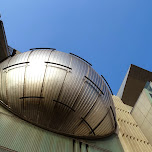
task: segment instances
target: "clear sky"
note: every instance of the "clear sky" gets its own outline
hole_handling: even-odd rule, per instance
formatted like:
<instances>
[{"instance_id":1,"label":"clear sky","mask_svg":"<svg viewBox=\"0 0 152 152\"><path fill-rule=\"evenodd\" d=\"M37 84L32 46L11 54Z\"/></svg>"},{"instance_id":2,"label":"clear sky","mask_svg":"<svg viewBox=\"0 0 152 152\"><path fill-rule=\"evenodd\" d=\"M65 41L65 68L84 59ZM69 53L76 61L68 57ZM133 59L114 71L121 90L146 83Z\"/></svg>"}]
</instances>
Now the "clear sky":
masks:
<instances>
[{"instance_id":1,"label":"clear sky","mask_svg":"<svg viewBox=\"0 0 152 152\"><path fill-rule=\"evenodd\" d=\"M115 95L116 94L131 63L134 64L150 71L152 71L152 0L24 0L4 0L0 2L0 7L1 19L3 20L6 32L8 44L12 47L22 52L28 51L30 48L41 47L45 47L56 48L57 50L69 53L70 52L80 56L90 62L98 73L103 75L109 83Z\"/></svg>"}]
</instances>

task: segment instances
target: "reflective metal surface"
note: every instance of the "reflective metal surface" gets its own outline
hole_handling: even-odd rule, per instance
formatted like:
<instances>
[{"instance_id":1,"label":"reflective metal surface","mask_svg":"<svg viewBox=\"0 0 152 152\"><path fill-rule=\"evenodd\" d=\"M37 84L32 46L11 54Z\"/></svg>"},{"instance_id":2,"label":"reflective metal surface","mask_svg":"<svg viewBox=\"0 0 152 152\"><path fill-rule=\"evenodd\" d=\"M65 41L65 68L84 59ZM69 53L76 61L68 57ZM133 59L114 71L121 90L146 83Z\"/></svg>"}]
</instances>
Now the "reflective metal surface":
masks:
<instances>
[{"instance_id":1,"label":"reflective metal surface","mask_svg":"<svg viewBox=\"0 0 152 152\"><path fill-rule=\"evenodd\" d=\"M57 51L53 49L38 49L19 54L9 58L0 64L0 97L1 103L11 111L23 119L48 130L72 136L87 138L98 138L109 135L115 131L116 127L115 116L115 112L112 98L109 90L101 76L96 73L88 63L73 55Z\"/></svg>"}]
</instances>

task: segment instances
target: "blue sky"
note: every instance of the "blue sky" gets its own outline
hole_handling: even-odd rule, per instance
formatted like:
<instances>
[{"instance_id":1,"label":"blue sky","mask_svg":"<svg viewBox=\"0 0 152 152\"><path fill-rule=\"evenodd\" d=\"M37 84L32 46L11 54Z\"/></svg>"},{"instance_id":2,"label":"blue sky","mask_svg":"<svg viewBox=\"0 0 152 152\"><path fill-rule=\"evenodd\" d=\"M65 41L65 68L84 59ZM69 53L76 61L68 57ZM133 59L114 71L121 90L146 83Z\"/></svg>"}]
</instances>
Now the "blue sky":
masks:
<instances>
[{"instance_id":1,"label":"blue sky","mask_svg":"<svg viewBox=\"0 0 152 152\"><path fill-rule=\"evenodd\" d=\"M41 47L47 47L56 48L57 50L69 53L70 52L80 56L90 62L98 73L103 75L109 83L115 95L116 94L131 63L134 64L150 71L152 71L152 0L126 0L128 1L120 0L28 0L24 1L18 0L6 0L0 2L0 11L6 32L8 44L13 47L22 52L28 51L30 48Z\"/></svg>"}]
</instances>

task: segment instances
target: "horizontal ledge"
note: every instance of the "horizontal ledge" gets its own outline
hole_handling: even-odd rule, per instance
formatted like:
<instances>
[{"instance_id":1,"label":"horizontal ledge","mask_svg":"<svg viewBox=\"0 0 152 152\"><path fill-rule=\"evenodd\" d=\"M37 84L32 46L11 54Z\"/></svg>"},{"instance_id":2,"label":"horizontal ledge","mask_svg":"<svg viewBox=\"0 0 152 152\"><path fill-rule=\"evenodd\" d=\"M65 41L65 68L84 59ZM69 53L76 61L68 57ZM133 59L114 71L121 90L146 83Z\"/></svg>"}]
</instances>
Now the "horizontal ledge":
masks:
<instances>
[{"instance_id":1,"label":"horizontal ledge","mask_svg":"<svg viewBox=\"0 0 152 152\"><path fill-rule=\"evenodd\" d=\"M58 63L50 62L44 62L47 63L57 65L67 68L71 70L73 69L69 67Z\"/></svg>"},{"instance_id":2,"label":"horizontal ledge","mask_svg":"<svg viewBox=\"0 0 152 152\"><path fill-rule=\"evenodd\" d=\"M75 112L75 110L66 104L63 103L56 100L53 100L53 101L61 104L67 107L73 111Z\"/></svg>"},{"instance_id":3,"label":"horizontal ledge","mask_svg":"<svg viewBox=\"0 0 152 152\"><path fill-rule=\"evenodd\" d=\"M93 65L89 63L89 62L82 58L77 55L76 55L72 53L68 53L70 54L77 57L78 58L79 58L87 63L91 66Z\"/></svg>"},{"instance_id":4,"label":"horizontal ledge","mask_svg":"<svg viewBox=\"0 0 152 152\"><path fill-rule=\"evenodd\" d=\"M90 82L94 84L97 89L104 95L104 94L98 86L90 79L86 76L83 76L90 81Z\"/></svg>"},{"instance_id":5,"label":"horizontal ledge","mask_svg":"<svg viewBox=\"0 0 152 152\"><path fill-rule=\"evenodd\" d=\"M31 98L42 98L43 99L45 97L33 96L27 96L25 97L21 97L18 99L22 99Z\"/></svg>"},{"instance_id":6,"label":"horizontal ledge","mask_svg":"<svg viewBox=\"0 0 152 152\"><path fill-rule=\"evenodd\" d=\"M31 63L29 62L21 62L23 63L18 63L4 68L2 69L4 70L11 67L24 64Z\"/></svg>"},{"instance_id":7,"label":"horizontal ledge","mask_svg":"<svg viewBox=\"0 0 152 152\"><path fill-rule=\"evenodd\" d=\"M48 49L51 50L49 49L53 50L57 50L54 48L32 48L29 50L33 50L42 49Z\"/></svg>"}]
</instances>

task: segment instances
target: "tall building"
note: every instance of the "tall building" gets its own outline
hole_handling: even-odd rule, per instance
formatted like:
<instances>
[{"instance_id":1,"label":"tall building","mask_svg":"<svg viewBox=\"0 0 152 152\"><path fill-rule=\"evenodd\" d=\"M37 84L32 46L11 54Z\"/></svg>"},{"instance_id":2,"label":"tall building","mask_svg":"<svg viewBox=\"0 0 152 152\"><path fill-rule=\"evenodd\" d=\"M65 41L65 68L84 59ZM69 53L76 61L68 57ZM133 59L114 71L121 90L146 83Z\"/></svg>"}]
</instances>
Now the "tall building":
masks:
<instances>
[{"instance_id":1,"label":"tall building","mask_svg":"<svg viewBox=\"0 0 152 152\"><path fill-rule=\"evenodd\" d=\"M136 66L132 64L131 64L124 79L120 88L117 94L117 96L121 98L124 103L133 107L135 104L146 83L148 81L152 81L152 72L146 70Z\"/></svg>"},{"instance_id":2,"label":"tall building","mask_svg":"<svg viewBox=\"0 0 152 152\"><path fill-rule=\"evenodd\" d=\"M131 65L116 97L112 94L111 90L104 77L97 74L95 70L92 68L90 63L78 56L71 53L69 54L58 51L53 48L35 48L23 53L20 53L16 50L8 46L4 28L2 20L0 23L0 80L0 151L36 152L40 151L45 152L104 152L143 151L152 152L151 139L148 135L143 122L149 119L146 114L151 112L149 110L143 115L144 119L140 122L135 112L140 109L138 105L137 96L139 96L143 88L151 73L146 71L135 66ZM130 81L138 91L130 92L131 84L130 86ZM133 75L138 75L140 72L140 80ZM128 97L130 93L133 94L132 98Z\"/></svg>"}]
</instances>

